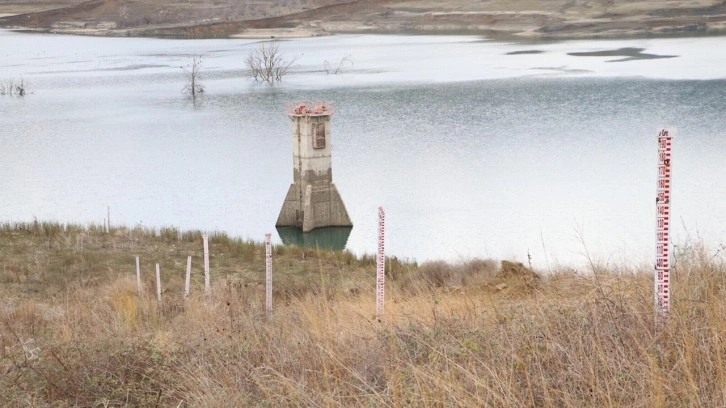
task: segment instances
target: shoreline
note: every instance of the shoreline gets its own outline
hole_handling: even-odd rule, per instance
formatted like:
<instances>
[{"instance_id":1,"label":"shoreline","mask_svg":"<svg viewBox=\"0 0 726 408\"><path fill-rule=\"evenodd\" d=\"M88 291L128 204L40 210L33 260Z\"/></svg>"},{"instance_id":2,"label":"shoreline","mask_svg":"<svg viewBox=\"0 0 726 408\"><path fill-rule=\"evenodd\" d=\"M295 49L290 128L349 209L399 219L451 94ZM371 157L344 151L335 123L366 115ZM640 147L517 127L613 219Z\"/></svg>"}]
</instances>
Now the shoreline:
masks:
<instances>
[{"instance_id":1,"label":"shoreline","mask_svg":"<svg viewBox=\"0 0 726 408\"><path fill-rule=\"evenodd\" d=\"M350 30L331 31L316 29L294 28L264 29L245 29L240 32L222 36L195 36L140 32L134 29L112 30L93 28L64 29L60 28L6 27L0 26L0 30L30 34L43 34L122 38L146 38L188 40L220 39L285 40L322 37L340 35L420 36L478 36L490 41L529 44L551 43L564 41L587 40L623 40L646 39L699 38L721 37L726 36L726 31L688 32L671 32L657 33L637 31L610 33L589 34L585 33L577 34L571 33L554 36L529 35L520 33L479 30L456 29L444 30L408 29L396 30L388 29Z\"/></svg>"}]
</instances>

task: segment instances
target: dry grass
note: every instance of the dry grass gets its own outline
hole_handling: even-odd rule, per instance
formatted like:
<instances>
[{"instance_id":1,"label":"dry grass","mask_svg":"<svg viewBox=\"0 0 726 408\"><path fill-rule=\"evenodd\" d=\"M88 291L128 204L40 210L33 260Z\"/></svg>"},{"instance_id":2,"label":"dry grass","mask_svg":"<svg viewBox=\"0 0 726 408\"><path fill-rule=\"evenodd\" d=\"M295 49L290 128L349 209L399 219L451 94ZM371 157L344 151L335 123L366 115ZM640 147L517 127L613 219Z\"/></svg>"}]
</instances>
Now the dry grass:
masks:
<instances>
[{"instance_id":1,"label":"dry grass","mask_svg":"<svg viewBox=\"0 0 726 408\"><path fill-rule=\"evenodd\" d=\"M194 407L285 406L443 407L448 406L535 407L630 406L635 407L726 406L725 308L726 268L720 255L712 256L698 248L680 253L674 278L675 301L669 326L655 331L650 271L627 273L598 272L596 276L559 271L534 283L499 274L495 262L476 260L453 265L437 262L420 266L391 259L385 317L374 317L374 260L346 253L310 251L292 247L275 247L275 313L265 316L263 245L216 234L210 238L214 291L211 302L202 297L200 271L195 265L192 298L181 300L186 254L194 255L198 266L201 249L199 234L167 229L162 231L114 229L108 235L99 227L86 228L48 223L5 225L0 231L0 279L3 293L0 314L0 406L63 407L190 406ZM157 304L150 280L143 295L135 293L134 255L142 256L142 269L151 273L154 262L161 262L165 289L163 306Z\"/></svg>"}]
</instances>

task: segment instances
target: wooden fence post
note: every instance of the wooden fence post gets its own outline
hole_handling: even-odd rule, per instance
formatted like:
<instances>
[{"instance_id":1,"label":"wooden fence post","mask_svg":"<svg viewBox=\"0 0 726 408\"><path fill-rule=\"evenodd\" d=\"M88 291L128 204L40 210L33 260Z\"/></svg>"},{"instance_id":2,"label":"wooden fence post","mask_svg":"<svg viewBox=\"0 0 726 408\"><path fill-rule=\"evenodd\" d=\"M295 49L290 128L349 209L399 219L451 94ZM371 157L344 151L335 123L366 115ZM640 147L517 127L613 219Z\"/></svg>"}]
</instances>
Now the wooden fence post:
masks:
<instances>
[{"instance_id":1,"label":"wooden fence post","mask_svg":"<svg viewBox=\"0 0 726 408\"><path fill-rule=\"evenodd\" d=\"M136 277L137 291L139 296L141 296L142 292L142 287L140 271L140 260L139 256L136 256Z\"/></svg>"},{"instance_id":2,"label":"wooden fence post","mask_svg":"<svg viewBox=\"0 0 726 408\"><path fill-rule=\"evenodd\" d=\"M156 279L157 299L160 304L162 301L162 289L161 284L160 267L158 263L156 263Z\"/></svg>"},{"instance_id":3,"label":"wooden fence post","mask_svg":"<svg viewBox=\"0 0 726 408\"><path fill-rule=\"evenodd\" d=\"M187 260L187 264L185 280L184 299L187 299L190 293L190 284L191 268L192 256L188 256Z\"/></svg>"}]
</instances>

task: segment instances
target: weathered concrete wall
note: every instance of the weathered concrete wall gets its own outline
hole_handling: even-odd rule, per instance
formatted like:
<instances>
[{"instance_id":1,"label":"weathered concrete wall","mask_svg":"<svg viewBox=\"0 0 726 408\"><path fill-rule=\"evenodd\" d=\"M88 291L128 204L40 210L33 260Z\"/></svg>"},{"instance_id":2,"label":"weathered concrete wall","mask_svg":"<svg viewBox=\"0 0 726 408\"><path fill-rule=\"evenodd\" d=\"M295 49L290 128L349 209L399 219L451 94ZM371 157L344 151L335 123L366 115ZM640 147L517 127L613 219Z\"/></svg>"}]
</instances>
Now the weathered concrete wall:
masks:
<instances>
[{"instance_id":1,"label":"weathered concrete wall","mask_svg":"<svg viewBox=\"0 0 726 408\"><path fill-rule=\"evenodd\" d=\"M331 142L332 136L330 124L331 113L320 111L300 110L298 114L289 114L292 121L293 167L293 183L289 189L276 223L276 227L292 226L302 228L304 232L318 228L334 226L352 226L351 222L344 204L332 180Z\"/></svg>"},{"instance_id":2,"label":"weathered concrete wall","mask_svg":"<svg viewBox=\"0 0 726 408\"><path fill-rule=\"evenodd\" d=\"M293 168L298 170L301 179L295 179L296 182L301 181L305 184L327 177L327 182L332 182L331 142L332 136L330 124L330 116L303 117L293 116ZM320 128L324 129L325 139L325 143L324 148L314 148L313 143L313 128L319 129Z\"/></svg>"},{"instance_id":3,"label":"weathered concrete wall","mask_svg":"<svg viewBox=\"0 0 726 408\"><path fill-rule=\"evenodd\" d=\"M292 226L302 228L303 222L303 215L302 194L300 184L295 183L291 184L285 199L276 223L276 227Z\"/></svg>"},{"instance_id":4,"label":"weathered concrete wall","mask_svg":"<svg viewBox=\"0 0 726 408\"><path fill-rule=\"evenodd\" d=\"M308 185L305 194L305 200L303 204L304 211L302 228L304 232L310 231L316 228L334 226L352 226L346 209L334 183L330 183L326 186L318 186Z\"/></svg>"}]
</instances>

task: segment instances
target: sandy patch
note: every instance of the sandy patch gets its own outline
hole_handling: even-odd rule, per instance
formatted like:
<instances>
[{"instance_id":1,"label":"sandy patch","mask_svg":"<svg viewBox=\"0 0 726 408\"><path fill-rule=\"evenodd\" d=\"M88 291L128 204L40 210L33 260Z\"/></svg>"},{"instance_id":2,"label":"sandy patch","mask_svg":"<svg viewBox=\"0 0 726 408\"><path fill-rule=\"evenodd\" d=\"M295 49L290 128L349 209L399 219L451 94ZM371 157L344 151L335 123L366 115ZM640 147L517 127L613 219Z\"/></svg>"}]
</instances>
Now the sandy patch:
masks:
<instances>
[{"instance_id":1,"label":"sandy patch","mask_svg":"<svg viewBox=\"0 0 726 408\"><path fill-rule=\"evenodd\" d=\"M306 28L282 28L260 29L246 29L230 37L234 38L262 39L273 38L304 38L328 35L330 34L321 28Z\"/></svg>"}]
</instances>

